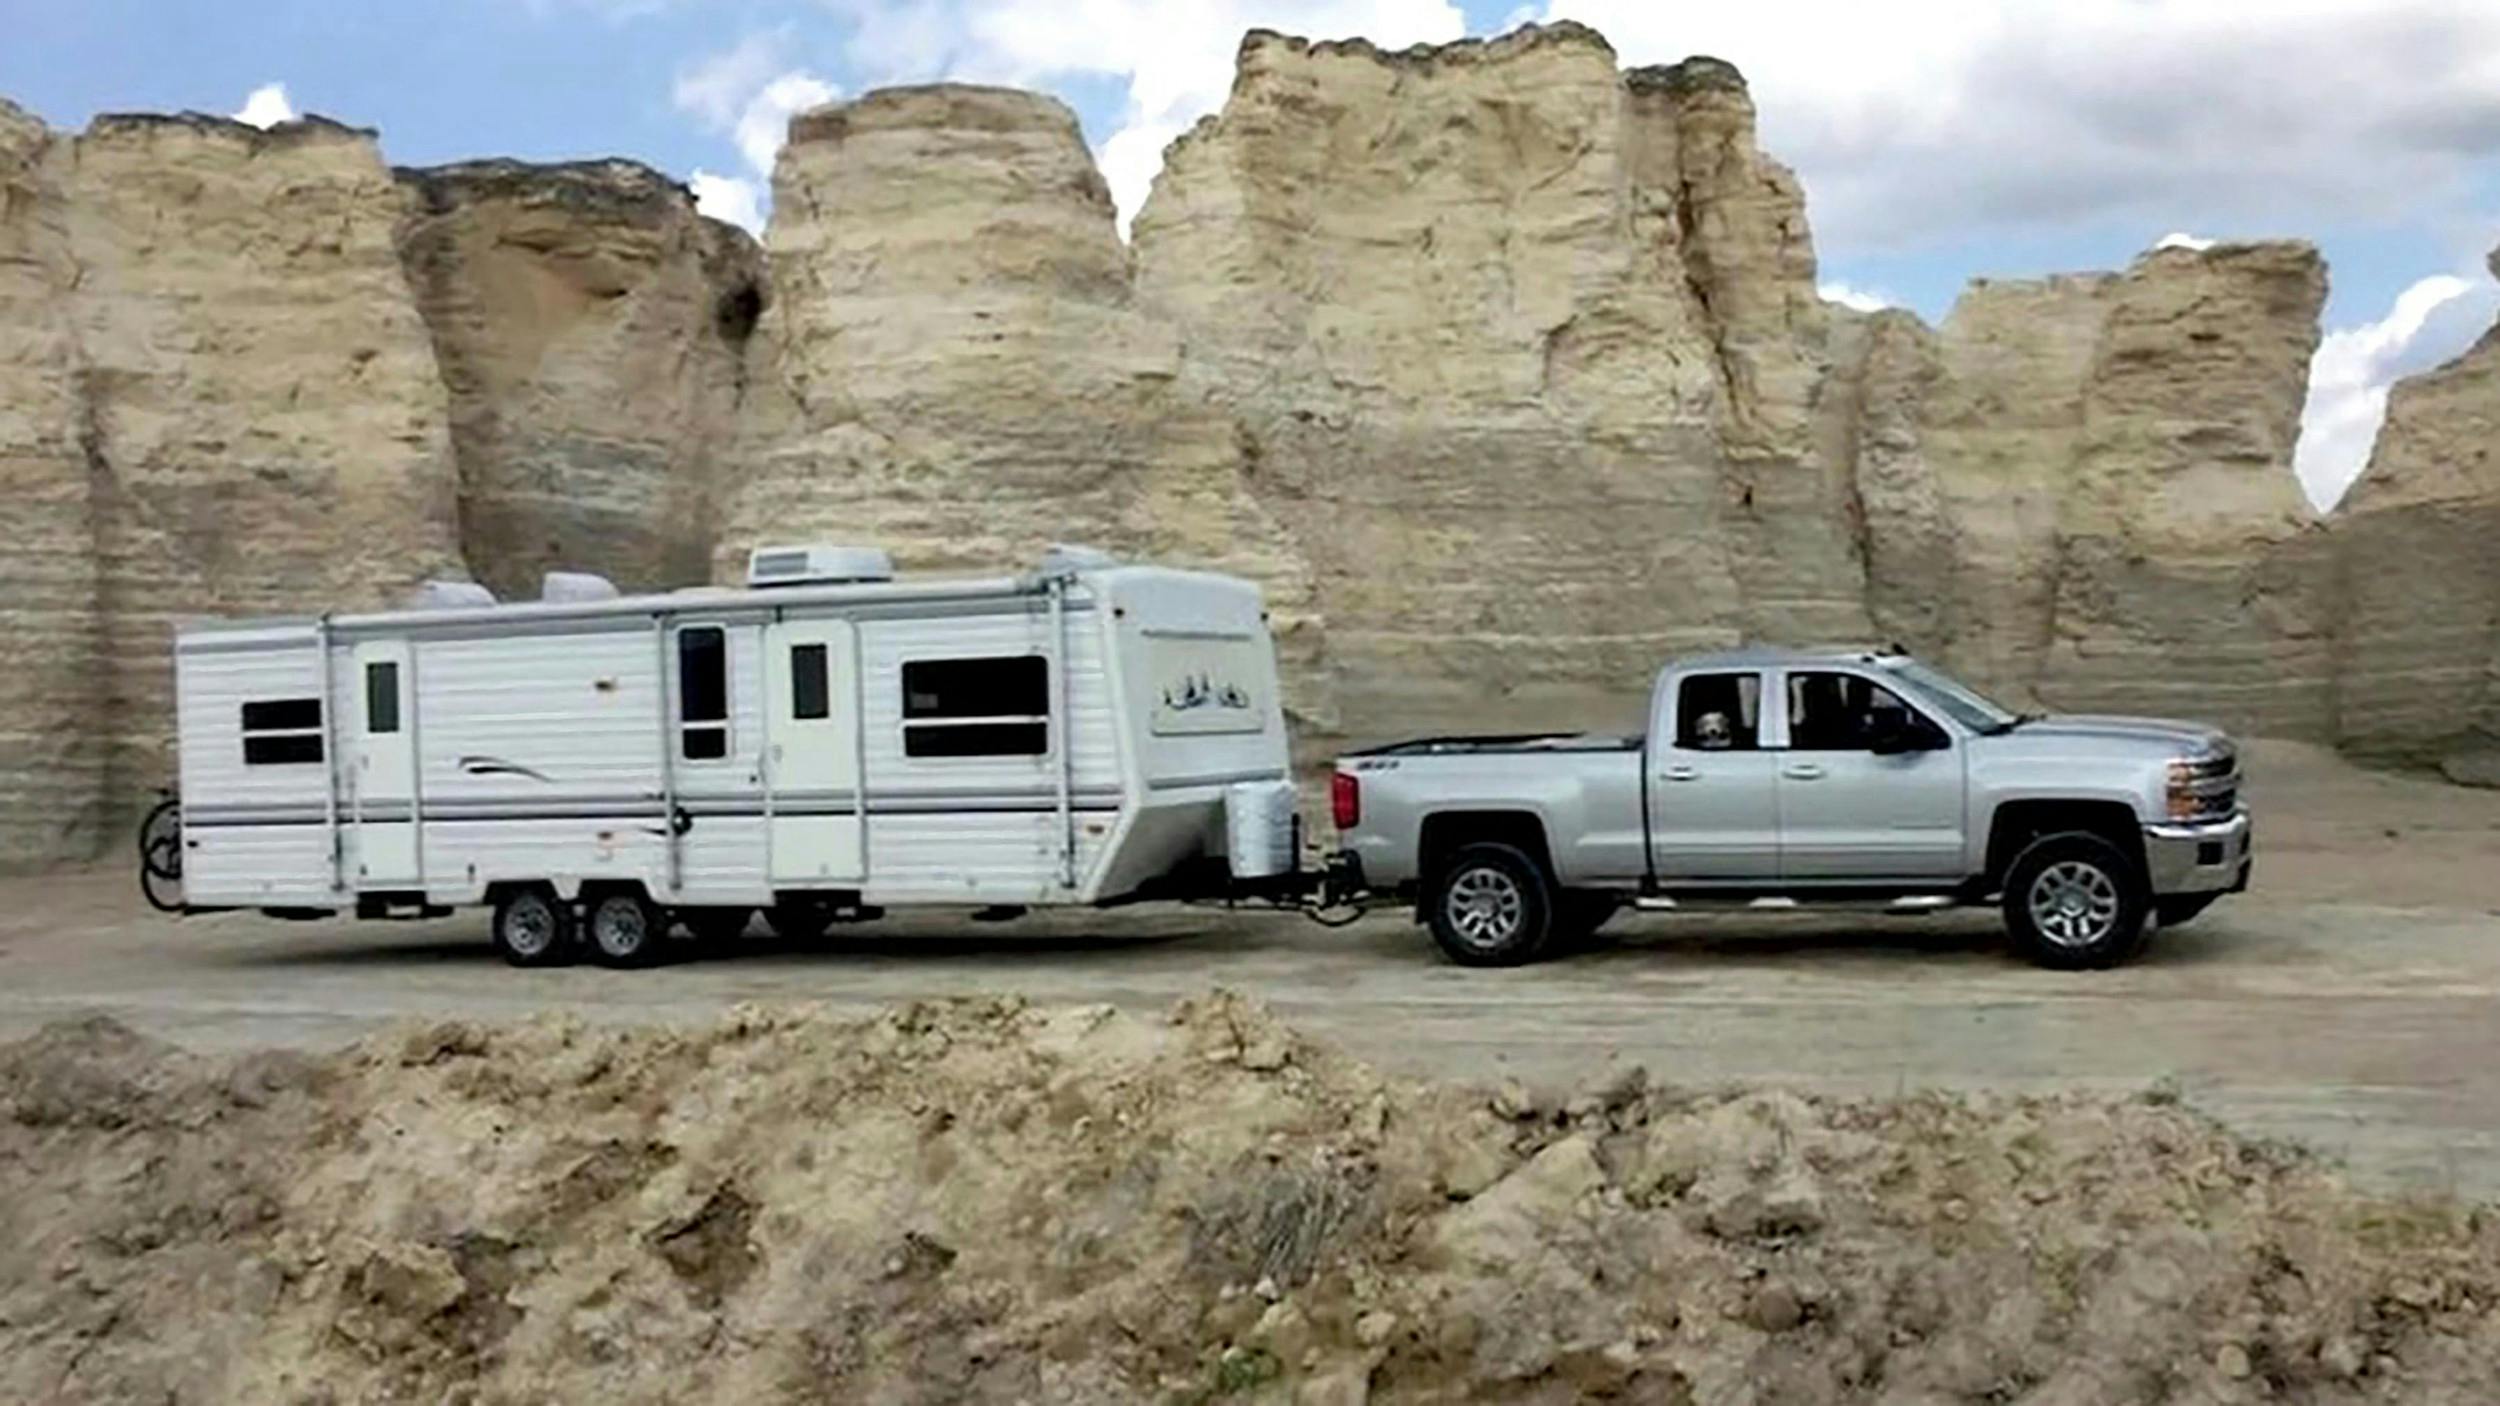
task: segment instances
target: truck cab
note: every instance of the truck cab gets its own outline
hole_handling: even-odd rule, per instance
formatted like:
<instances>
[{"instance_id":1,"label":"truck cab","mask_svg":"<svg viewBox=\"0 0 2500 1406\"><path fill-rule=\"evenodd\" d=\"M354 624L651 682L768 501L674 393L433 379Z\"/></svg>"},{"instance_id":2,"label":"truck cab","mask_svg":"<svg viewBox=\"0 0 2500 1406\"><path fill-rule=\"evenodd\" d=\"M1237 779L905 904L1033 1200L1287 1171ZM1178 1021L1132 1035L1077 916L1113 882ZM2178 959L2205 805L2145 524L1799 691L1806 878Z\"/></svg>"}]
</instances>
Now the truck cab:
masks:
<instances>
[{"instance_id":1,"label":"truck cab","mask_svg":"<svg viewBox=\"0 0 2500 1406\"><path fill-rule=\"evenodd\" d=\"M1935 668L1900 652L1751 650L1676 660L1658 673L1644 734L1621 738L1574 735L1426 739L1352 754L1337 764L1337 818L1362 883L1412 897L1446 952L1463 963L1523 962L1631 904L1650 909L1838 904L1911 912L1998 902L2019 948L2047 966L2103 966L2125 958L2156 925L2181 923L2248 880L2250 820L2241 802L2237 748L2216 729L2149 718L2028 716L2004 709Z\"/></svg>"}]
</instances>

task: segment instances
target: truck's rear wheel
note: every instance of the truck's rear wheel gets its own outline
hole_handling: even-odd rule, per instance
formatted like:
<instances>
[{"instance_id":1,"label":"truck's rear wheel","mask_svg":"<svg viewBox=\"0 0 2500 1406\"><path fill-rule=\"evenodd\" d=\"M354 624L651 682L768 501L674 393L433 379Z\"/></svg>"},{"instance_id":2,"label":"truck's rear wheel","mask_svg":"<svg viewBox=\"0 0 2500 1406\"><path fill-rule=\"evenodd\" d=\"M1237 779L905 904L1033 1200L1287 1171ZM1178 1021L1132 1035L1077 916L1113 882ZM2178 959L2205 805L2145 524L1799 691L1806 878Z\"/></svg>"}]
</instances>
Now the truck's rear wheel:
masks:
<instances>
[{"instance_id":1,"label":"truck's rear wheel","mask_svg":"<svg viewBox=\"0 0 2500 1406\"><path fill-rule=\"evenodd\" d=\"M1452 961L1471 966L1517 965L1533 960L1543 952L1553 929L1555 892L1541 865L1521 850L1502 843L1476 843L1457 849L1440 867L1426 897L1427 920L1438 945Z\"/></svg>"},{"instance_id":2,"label":"truck's rear wheel","mask_svg":"<svg viewBox=\"0 0 2500 1406\"><path fill-rule=\"evenodd\" d=\"M588 920L590 947L597 960L607 966L626 967L643 965L656 955L665 926L660 911L639 892L615 889L599 897L590 906Z\"/></svg>"},{"instance_id":3,"label":"truck's rear wheel","mask_svg":"<svg viewBox=\"0 0 2500 1406\"><path fill-rule=\"evenodd\" d=\"M2002 905L2008 930L2025 957L2042 966L2071 970L2114 966L2132 956L2141 946L2152 898L2142 868L2108 839L2083 831L2041 837L2018 855L2008 870Z\"/></svg>"},{"instance_id":4,"label":"truck's rear wheel","mask_svg":"<svg viewBox=\"0 0 2500 1406\"><path fill-rule=\"evenodd\" d=\"M495 904L492 922L493 941L507 961L516 966L543 966L562 962L571 956L574 936L571 909L547 886L531 885L505 890Z\"/></svg>"}]
</instances>

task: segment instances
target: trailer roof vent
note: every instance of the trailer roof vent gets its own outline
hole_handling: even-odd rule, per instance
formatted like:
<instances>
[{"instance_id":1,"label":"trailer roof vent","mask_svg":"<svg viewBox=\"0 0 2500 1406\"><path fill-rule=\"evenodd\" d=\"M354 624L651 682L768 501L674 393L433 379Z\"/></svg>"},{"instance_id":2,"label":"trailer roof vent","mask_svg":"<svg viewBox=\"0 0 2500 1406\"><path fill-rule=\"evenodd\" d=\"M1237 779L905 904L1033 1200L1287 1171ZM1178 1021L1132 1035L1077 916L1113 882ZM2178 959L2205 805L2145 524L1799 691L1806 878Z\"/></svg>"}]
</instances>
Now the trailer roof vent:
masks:
<instances>
[{"instance_id":1,"label":"trailer roof vent","mask_svg":"<svg viewBox=\"0 0 2500 1406\"><path fill-rule=\"evenodd\" d=\"M547 602L590 602L612 600L620 596L617 587L605 577L590 573L551 570L543 574L540 600Z\"/></svg>"},{"instance_id":2,"label":"trailer roof vent","mask_svg":"<svg viewBox=\"0 0 2500 1406\"><path fill-rule=\"evenodd\" d=\"M455 580L428 580L419 584L408 597L407 608L421 610L442 610L491 606L499 602L486 586L475 582Z\"/></svg>"},{"instance_id":3,"label":"trailer roof vent","mask_svg":"<svg viewBox=\"0 0 2500 1406\"><path fill-rule=\"evenodd\" d=\"M894 569L888 553L879 548L858 546L808 545L754 548L749 559L748 586L755 587L880 582L894 580Z\"/></svg>"}]
</instances>

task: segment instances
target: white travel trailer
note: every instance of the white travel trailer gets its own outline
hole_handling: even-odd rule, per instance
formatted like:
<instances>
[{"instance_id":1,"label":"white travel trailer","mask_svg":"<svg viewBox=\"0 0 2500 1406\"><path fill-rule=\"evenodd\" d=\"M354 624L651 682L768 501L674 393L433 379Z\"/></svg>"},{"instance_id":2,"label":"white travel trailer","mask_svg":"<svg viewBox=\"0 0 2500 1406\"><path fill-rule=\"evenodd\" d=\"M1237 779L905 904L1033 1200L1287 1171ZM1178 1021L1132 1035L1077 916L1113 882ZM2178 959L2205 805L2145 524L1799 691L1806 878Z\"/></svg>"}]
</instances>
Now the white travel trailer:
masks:
<instances>
[{"instance_id":1,"label":"white travel trailer","mask_svg":"<svg viewBox=\"0 0 2500 1406\"><path fill-rule=\"evenodd\" d=\"M178 872L182 908L255 908L283 915L407 916L491 903L495 943L516 963L556 962L578 948L613 964L646 960L674 919L702 934L737 933L760 908L786 934L911 903L996 908L1289 892L1298 868L1288 747L1266 614L1251 582L1055 548L1032 573L983 579L895 580L882 551L804 547L756 550L747 586L621 597L596 578L551 576L544 600L498 604L477 587L444 588L414 610L191 625L178 632L179 824L147 857L150 870Z\"/></svg>"}]
</instances>

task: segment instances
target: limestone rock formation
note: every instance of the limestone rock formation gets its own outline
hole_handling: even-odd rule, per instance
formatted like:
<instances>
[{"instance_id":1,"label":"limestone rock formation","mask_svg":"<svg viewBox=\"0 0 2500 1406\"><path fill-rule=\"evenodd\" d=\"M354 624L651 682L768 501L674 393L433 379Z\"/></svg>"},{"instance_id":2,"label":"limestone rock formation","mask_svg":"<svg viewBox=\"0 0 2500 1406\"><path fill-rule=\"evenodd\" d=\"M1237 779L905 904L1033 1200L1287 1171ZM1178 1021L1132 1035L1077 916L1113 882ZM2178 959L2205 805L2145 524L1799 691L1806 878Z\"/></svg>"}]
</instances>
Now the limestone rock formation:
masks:
<instances>
[{"instance_id":1,"label":"limestone rock formation","mask_svg":"<svg viewBox=\"0 0 2500 1406\"><path fill-rule=\"evenodd\" d=\"M0 863L46 861L84 854L99 842L105 787L104 735L90 725L103 699L99 652L96 538L84 440L88 429L63 295L74 279L66 215L49 155L55 141L40 121L0 101L0 503L5 503L8 530L0 536Z\"/></svg>"},{"instance_id":2,"label":"limestone rock formation","mask_svg":"<svg viewBox=\"0 0 2500 1406\"><path fill-rule=\"evenodd\" d=\"M1795 180L1753 148L1751 106L1732 70L1708 60L1624 75L1602 37L1569 23L1403 54L1252 32L1227 107L1175 144L1135 228L1138 296L1179 325L1188 374L1240 418L1257 457L1257 490L1287 523L1316 580L1347 734L1566 722L1623 725L1662 653L1754 635L1861 635L1860 573L1833 477L1815 458L1811 401L1822 363L1823 319Z\"/></svg>"},{"instance_id":3,"label":"limestone rock formation","mask_svg":"<svg viewBox=\"0 0 2500 1406\"><path fill-rule=\"evenodd\" d=\"M743 231L697 215L686 189L651 169L624 160L553 165L480 161L397 173L412 202L399 245L449 393L451 436L459 468L461 543L470 571L505 597L533 595L548 568L602 571L626 589L676 586L708 579L723 451L732 434L743 385L743 352L765 292L760 253Z\"/></svg>"},{"instance_id":4,"label":"limestone rock formation","mask_svg":"<svg viewBox=\"0 0 2500 1406\"><path fill-rule=\"evenodd\" d=\"M2017 699L2068 709L2188 712L2255 732L2310 737L2323 732L2333 619L2326 551L2288 469L2325 286L2324 264L2307 244L2271 243L2149 253L2125 273L1975 284L1935 335L1900 313L1879 314L1862 354L1839 375L1857 399L1851 452L1868 535L1868 603L1882 629Z\"/></svg>"},{"instance_id":5,"label":"limestone rock formation","mask_svg":"<svg viewBox=\"0 0 2500 1406\"><path fill-rule=\"evenodd\" d=\"M52 151L79 278L67 302L97 520L98 595L108 653L116 789L134 789L172 778L169 641L175 620L193 614L243 615L380 604L424 576L457 570L444 390L392 242L403 206L371 134L313 118L264 131L218 118L106 117Z\"/></svg>"},{"instance_id":6,"label":"limestone rock formation","mask_svg":"<svg viewBox=\"0 0 2500 1406\"><path fill-rule=\"evenodd\" d=\"M2370 463L2339 509L2334 528L2337 592L2343 606L2334 695L2334 732L2337 739L2363 752L2426 754L2473 728L2500 737L2500 325L2459 359L2395 385ZM2500 249L2490 259L2500 277Z\"/></svg>"},{"instance_id":7,"label":"limestone rock formation","mask_svg":"<svg viewBox=\"0 0 2500 1406\"><path fill-rule=\"evenodd\" d=\"M4 646L27 663L7 670L6 755L0 758L0 851L16 863L88 852L143 787L171 779L169 637L176 618L374 604L456 563L443 389L392 243L402 204L370 134L316 119L264 131L216 118L103 116L76 138L53 136L11 109L5 120L0 297L8 301L6 453L27 514L5 553L12 608L34 618Z\"/></svg>"},{"instance_id":8,"label":"limestone rock formation","mask_svg":"<svg viewBox=\"0 0 2500 1406\"><path fill-rule=\"evenodd\" d=\"M797 117L775 176L776 214L767 236L775 293L758 326L756 365L719 552L720 574L734 580L754 542L811 538L879 542L907 569L995 570L1004 562L1031 561L1049 541L1073 541L1248 573L1265 581L1284 644L1305 682L1319 678L1307 575L1273 518L1248 489L1262 469L1256 445L1198 390L1182 388L1180 344L1171 323L1137 306L1107 190L1065 105L1029 92L952 85L888 90ZM1301 686L1291 703L1302 720L1326 716L1327 691Z\"/></svg>"}]
</instances>

